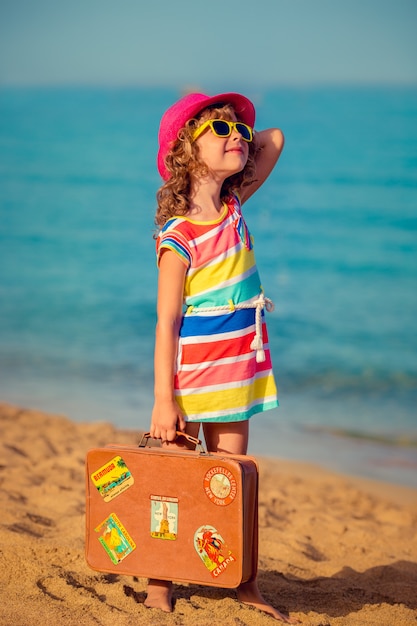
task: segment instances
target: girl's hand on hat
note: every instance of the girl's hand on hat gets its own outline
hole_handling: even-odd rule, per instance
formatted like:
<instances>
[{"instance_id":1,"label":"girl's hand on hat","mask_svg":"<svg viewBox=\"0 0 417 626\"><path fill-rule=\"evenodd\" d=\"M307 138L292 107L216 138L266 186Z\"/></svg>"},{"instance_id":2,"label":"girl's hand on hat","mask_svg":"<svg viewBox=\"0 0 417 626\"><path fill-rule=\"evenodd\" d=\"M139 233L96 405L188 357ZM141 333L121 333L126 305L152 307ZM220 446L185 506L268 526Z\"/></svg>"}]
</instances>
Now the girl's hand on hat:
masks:
<instances>
[{"instance_id":1,"label":"girl's hand on hat","mask_svg":"<svg viewBox=\"0 0 417 626\"><path fill-rule=\"evenodd\" d=\"M263 184L270 174L280 156L284 146L284 137L282 131L276 127L255 132L253 140L256 147L255 157L256 171L256 180L250 185L241 189L241 201L244 202Z\"/></svg>"}]
</instances>

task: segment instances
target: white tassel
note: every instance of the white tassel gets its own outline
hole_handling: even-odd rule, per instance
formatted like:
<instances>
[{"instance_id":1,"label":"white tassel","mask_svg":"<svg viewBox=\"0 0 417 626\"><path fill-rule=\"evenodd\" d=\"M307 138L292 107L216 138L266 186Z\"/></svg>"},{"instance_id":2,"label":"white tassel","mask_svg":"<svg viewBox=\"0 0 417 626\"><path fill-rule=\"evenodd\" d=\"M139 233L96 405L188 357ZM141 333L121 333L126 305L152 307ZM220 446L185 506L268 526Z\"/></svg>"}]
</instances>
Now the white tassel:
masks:
<instances>
[{"instance_id":1,"label":"white tassel","mask_svg":"<svg viewBox=\"0 0 417 626\"><path fill-rule=\"evenodd\" d=\"M259 363L264 362L266 357L265 356L265 352L263 348L263 344L262 337L258 335L255 335L250 345L251 349L256 351L256 361Z\"/></svg>"},{"instance_id":2,"label":"white tassel","mask_svg":"<svg viewBox=\"0 0 417 626\"><path fill-rule=\"evenodd\" d=\"M263 347L262 324L262 309L265 304L265 300L263 294L261 294L256 304L255 319L255 324L256 332L251 344L250 348L256 351L256 362L260 363L265 361L265 353Z\"/></svg>"},{"instance_id":3,"label":"white tassel","mask_svg":"<svg viewBox=\"0 0 417 626\"><path fill-rule=\"evenodd\" d=\"M263 348L263 344L262 339L259 335L255 335L250 345L250 348L253 350L259 350Z\"/></svg>"}]
</instances>

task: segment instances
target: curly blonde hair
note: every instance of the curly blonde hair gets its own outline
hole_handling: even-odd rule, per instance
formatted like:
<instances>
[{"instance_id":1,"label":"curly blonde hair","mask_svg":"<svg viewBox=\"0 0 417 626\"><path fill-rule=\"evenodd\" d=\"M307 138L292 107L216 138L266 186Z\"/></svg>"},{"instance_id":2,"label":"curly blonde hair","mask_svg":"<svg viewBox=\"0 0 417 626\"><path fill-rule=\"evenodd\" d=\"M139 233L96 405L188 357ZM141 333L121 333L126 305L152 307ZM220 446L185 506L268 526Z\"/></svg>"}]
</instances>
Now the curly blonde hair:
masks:
<instances>
[{"instance_id":1,"label":"curly blonde hair","mask_svg":"<svg viewBox=\"0 0 417 626\"><path fill-rule=\"evenodd\" d=\"M186 215L190 209L189 196L191 188L191 180L193 176L205 176L208 172L208 168L199 156L199 148L197 143L193 141L193 134L196 128L203 122L209 119L223 119L233 121L235 112L232 106L227 104L223 106L214 105L205 109L194 118L190 119L178 134L178 138L173 145L165 160L166 167L170 174L170 178L160 187L156 194L157 202L157 209L155 217L155 225L160 229L174 215ZM231 176L224 181L221 191L221 198L224 202L236 191L252 183L255 179L256 170L255 164L256 143L254 139L249 145L248 159L242 171Z\"/></svg>"}]
</instances>

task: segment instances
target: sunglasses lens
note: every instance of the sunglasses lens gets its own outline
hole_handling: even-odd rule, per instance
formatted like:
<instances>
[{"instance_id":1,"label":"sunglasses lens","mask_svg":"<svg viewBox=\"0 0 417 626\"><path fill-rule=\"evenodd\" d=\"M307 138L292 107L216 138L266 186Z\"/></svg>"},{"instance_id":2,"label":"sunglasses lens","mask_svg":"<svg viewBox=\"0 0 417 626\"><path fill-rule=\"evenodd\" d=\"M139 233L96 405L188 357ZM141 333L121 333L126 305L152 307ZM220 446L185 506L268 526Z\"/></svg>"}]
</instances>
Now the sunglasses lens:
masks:
<instances>
[{"instance_id":1,"label":"sunglasses lens","mask_svg":"<svg viewBox=\"0 0 417 626\"><path fill-rule=\"evenodd\" d=\"M230 135L231 130L230 126L227 121L221 120L213 120L212 125L213 129L216 135L220 137L226 137Z\"/></svg>"},{"instance_id":2,"label":"sunglasses lens","mask_svg":"<svg viewBox=\"0 0 417 626\"><path fill-rule=\"evenodd\" d=\"M242 137L243 139L247 141L251 141L252 137L249 127L244 124L238 122L237 124L236 122L236 129Z\"/></svg>"}]
</instances>

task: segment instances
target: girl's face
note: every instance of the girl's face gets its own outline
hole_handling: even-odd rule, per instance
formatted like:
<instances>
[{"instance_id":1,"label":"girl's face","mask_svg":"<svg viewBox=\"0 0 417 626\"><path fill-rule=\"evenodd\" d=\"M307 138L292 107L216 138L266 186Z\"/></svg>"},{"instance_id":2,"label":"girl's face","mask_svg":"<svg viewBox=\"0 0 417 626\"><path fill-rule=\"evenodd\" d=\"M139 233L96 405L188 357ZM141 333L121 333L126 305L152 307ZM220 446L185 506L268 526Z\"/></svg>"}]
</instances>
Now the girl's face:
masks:
<instances>
[{"instance_id":1,"label":"girl's face","mask_svg":"<svg viewBox=\"0 0 417 626\"><path fill-rule=\"evenodd\" d=\"M223 180L243 170L247 162L249 149L248 144L234 128L229 137L217 137L209 127L196 140L199 150L199 157L205 163L212 175L219 179ZM234 114L226 118L231 121L238 121Z\"/></svg>"}]
</instances>

